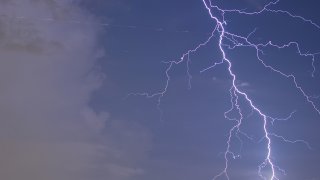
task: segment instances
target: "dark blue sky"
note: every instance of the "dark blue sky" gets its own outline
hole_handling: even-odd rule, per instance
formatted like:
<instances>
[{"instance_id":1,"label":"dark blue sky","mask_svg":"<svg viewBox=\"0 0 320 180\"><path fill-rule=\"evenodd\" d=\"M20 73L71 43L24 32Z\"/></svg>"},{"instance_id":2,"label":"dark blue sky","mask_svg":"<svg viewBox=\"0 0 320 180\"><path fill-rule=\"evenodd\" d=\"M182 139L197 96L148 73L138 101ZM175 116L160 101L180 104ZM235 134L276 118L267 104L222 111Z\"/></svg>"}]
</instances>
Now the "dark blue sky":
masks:
<instances>
[{"instance_id":1,"label":"dark blue sky","mask_svg":"<svg viewBox=\"0 0 320 180\"><path fill-rule=\"evenodd\" d=\"M127 179L134 180L158 180L162 179L179 180L211 179L222 171L225 165L223 154L227 146L228 131L235 123L224 118L224 114L231 106L229 91L232 79L228 73L226 63L203 73L199 72L214 62L222 61L218 45L218 32L207 45L191 55L190 71L192 88L188 90L187 64L184 62L173 66L169 73L171 79L167 91L161 99L161 114L157 108L158 97L148 98L141 96L126 96L130 93L147 92L151 94L164 90L166 81L165 71L169 66L162 61L176 61L186 52L206 40L216 24L210 17L201 0L182 1L178 0L157 1L153 0L106 0L83 1L82 5L98 18L103 24L108 22L109 26L100 26L104 33L100 40L106 50L106 55L98 61L101 69L106 75L106 79L101 89L95 93L90 105L100 110L107 110L114 119L122 119L139 124L149 131L151 140L150 147L145 153L145 157L135 163L144 169L144 173ZM257 59L255 49L248 47L239 47L231 50L226 47L225 51L233 66L232 70L236 74L238 87L250 97L256 106L266 114L273 117L285 118L293 112L292 118L286 121L277 121L271 126L271 119L268 119L268 129L272 132L285 137L289 140L306 140L313 147L312 151L302 143L286 143L272 136L272 158L274 163L286 171L286 176L275 170L280 180L312 180L319 179L320 145L319 133L320 115L294 85L293 80L264 67ZM245 37L256 28L255 33L250 36L250 41L257 44L271 41L276 44L286 44L291 41L299 42L302 53L319 53L320 29L309 23L282 13L265 12L255 16L241 15L234 13L226 13L226 31ZM266 152L266 141L261 139L263 135L263 122L256 112L251 113L251 109L243 97L239 96L239 102L244 114L241 130L253 139L251 140L240 134L239 136L243 142L242 146L235 137L232 141L232 151L240 154L241 158L233 159L229 157L229 179L240 180L258 180L258 166L263 162ZM299 56L296 47L292 46L281 50L270 47L265 48L262 57L266 63L287 74L295 74L297 82L311 98L317 108L320 108L320 70L319 56L315 55L315 70L314 77L310 76L313 70L311 58ZM320 24L318 8L320 4L315 0L303 1L281 0L278 4L269 8L285 10L312 20L315 24ZM251 12L260 10L269 0L220 0L211 2L223 9L237 8ZM269 178L270 174L267 167L264 175ZM230 114L237 117L236 112Z\"/></svg>"},{"instance_id":2,"label":"dark blue sky","mask_svg":"<svg viewBox=\"0 0 320 180\"><path fill-rule=\"evenodd\" d=\"M302 1L284 0L212 0L210 9L209 0L55 0L0 0L0 179L9 180L218 180L253 180L261 179L272 180L320 180L320 138L319 134L320 120L320 35L319 2L315 0ZM192 50L205 41L196 51ZM214 68L207 68L217 63ZM273 1L274 5L266 6Z\"/></svg>"}]
</instances>

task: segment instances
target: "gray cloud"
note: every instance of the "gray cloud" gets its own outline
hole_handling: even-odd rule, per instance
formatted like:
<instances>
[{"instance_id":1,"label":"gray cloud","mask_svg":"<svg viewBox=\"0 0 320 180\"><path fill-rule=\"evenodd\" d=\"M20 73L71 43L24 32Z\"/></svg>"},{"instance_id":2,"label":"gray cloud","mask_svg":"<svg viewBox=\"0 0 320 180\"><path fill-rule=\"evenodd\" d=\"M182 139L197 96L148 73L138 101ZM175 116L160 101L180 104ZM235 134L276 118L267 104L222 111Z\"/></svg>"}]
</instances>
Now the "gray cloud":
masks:
<instances>
[{"instance_id":1,"label":"gray cloud","mask_svg":"<svg viewBox=\"0 0 320 180\"><path fill-rule=\"evenodd\" d=\"M123 180L145 172L137 164L145 155L150 143L149 134L144 128L136 124L125 121L117 121L110 118L108 112L97 112L88 106L93 92L99 88L103 81L103 75L96 70L96 59L103 54L98 44L99 28L85 23L71 23L75 19L85 22L93 22L94 18L67 0L0 0L0 7L0 145L0 179L13 180L21 179L32 180L67 180L102 179Z\"/></svg>"}]
</instances>

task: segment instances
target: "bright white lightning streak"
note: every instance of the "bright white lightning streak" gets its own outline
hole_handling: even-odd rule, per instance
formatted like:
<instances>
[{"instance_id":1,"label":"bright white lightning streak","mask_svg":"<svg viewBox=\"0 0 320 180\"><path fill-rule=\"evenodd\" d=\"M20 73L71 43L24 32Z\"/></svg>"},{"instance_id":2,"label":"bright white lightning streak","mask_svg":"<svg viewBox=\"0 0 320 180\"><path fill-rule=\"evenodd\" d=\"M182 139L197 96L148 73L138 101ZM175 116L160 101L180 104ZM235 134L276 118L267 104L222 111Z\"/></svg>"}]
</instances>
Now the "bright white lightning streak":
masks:
<instances>
[{"instance_id":1,"label":"bright white lightning streak","mask_svg":"<svg viewBox=\"0 0 320 180\"><path fill-rule=\"evenodd\" d=\"M222 54L222 60L228 64L228 71L232 78L232 89L229 91L233 91L233 94L236 98L235 104L237 109L241 116L237 124L230 129L227 144L227 149L225 152L225 167L223 171L219 174L214 177L213 179L217 179L219 177L223 175L225 175L228 180L229 180L229 177L227 172L228 168L229 161L228 160L228 154L232 154L230 151L230 145L232 134L233 133L235 129L239 130L241 123L242 118L243 116L241 112L237 101L238 97L238 94L244 96L245 98L249 103L252 108L262 116L263 120L263 126L265 137L267 140L267 146L268 150L267 155L262 165L262 166L269 165L270 165L272 173L271 180L276 179L278 179L275 174L275 168L274 164L271 159L271 141L269 133L267 129L267 116L259 109L254 105L252 101L248 96L247 94L238 89L237 85L236 84L236 75L233 73L232 68L232 64L230 60L226 57L226 54L222 46L224 37L226 32L222 22L216 17L212 15L211 9L207 4L205 0L203 0L203 2L210 15L211 18L216 21L220 35L219 40L219 47ZM261 173L261 167L259 170L259 174L262 178L263 177Z\"/></svg>"},{"instance_id":2,"label":"bright white lightning streak","mask_svg":"<svg viewBox=\"0 0 320 180\"><path fill-rule=\"evenodd\" d=\"M227 24L224 17L225 13L235 13L249 15L255 15L267 12L270 13L281 13L301 20L312 25L320 30L320 26L312 21L301 16L295 15L287 11L270 9L269 7L277 4L280 0L273 1L265 5L260 11L254 12L247 12L243 10L235 9L226 10L214 5L211 0L202 0L205 7L212 20L216 23L216 25L209 38L195 48L190 50L183 54L179 60L166 62L169 65L166 70L166 82L163 90L153 94L145 93L133 93L130 95L141 95L149 98L158 97L158 102L157 106L160 112L162 113L160 106L162 97L166 94L170 81L170 76L169 72L172 70L173 66L186 61L187 65L187 73L189 80L189 88L191 88L191 79L192 77L189 71L190 54L195 52L200 48L207 45L214 36L217 31L219 36L218 46L222 57L220 62L215 62L210 66L200 71L202 73L221 64L227 64L227 70L232 79L232 84L230 90L230 94L231 108L225 112L225 118L236 122L234 126L229 130L226 149L224 153L225 164L223 169L220 173L213 177L213 180L217 180L222 177L230 180L228 172L229 168L229 159L230 155L234 159L238 157L231 149L231 143L234 136L242 143L239 133L252 140L247 134L241 131L241 125L244 117L243 116L241 108L238 102L240 96L242 96L249 104L253 111L257 112L263 121L263 131L264 135L260 140L266 140L266 146L267 152L263 161L258 167L258 175L265 180L279 180L277 173L285 174L285 171L283 170L274 163L272 157L272 137L277 138L287 143L301 143L312 149L308 142L301 140L289 140L282 136L271 132L268 130L268 126L273 124L276 121L290 119L295 111L291 113L289 117L285 118L274 118L267 115L259 108L255 105L253 101L244 91L240 90L237 84L237 76L232 70L232 62L227 56L224 47L231 49L238 47L250 47L256 49L256 56L263 66L284 77L292 80L292 82L295 86L296 90L300 92L305 99L320 116L320 110L313 101L314 97L307 95L303 89L298 83L295 76L292 74L287 74L265 63L259 54L263 53L263 48L270 47L281 49L287 48L293 46L296 48L298 55L311 58L313 70L311 74L313 78L316 70L314 63L315 59L315 56L320 53L306 53L302 52L298 43L296 42L291 42L281 45L274 44L270 41L264 44L256 44L249 41L250 36L255 33L255 30L246 37L231 33L225 30L225 25ZM234 110L238 112L239 118L230 118L227 114ZM262 172L268 166L272 173L269 177L265 177ZM212 12L213 9L220 13L222 20L215 16ZM224 41L231 42L232 45L224 44Z\"/></svg>"},{"instance_id":3,"label":"bright white lightning streak","mask_svg":"<svg viewBox=\"0 0 320 180\"><path fill-rule=\"evenodd\" d=\"M228 11L220 9L218 6L213 6L211 1L209 0L209 6L207 0L202 0L211 18L217 23L219 34L220 34L219 43L220 52L222 53L222 60L228 64L228 71L232 78L232 88L229 90L234 92L231 95L231 100L235 96L235 102L233 103L236 107L240 116L236 124L230 129L227 144L227 148L224 155L225 161L225 167L222 172L215 176L212 180L215 180L223 175L229 180L228 169L229 160L228 159L228 155L231 154L235 158L234 154L230 150L231 144L230 146L232 135L236 129L236 133L240 132L240 128L243 116L239 107L238 102L238 94L243 96L250 105L253 110L257 112L262 117L263 121L264 137L267 141L267 154L263 163L259 167L258 175L263 179L267 179L267 177L264 177L261 172L266 166L270 166L271 172L270 180L278 180L276 173L276 169L283 173L285 172L273 163L271 156L272 152L271 140L271 136L274 136L284 141L284 142L293 143L301 142L307 145L309 149L311 149L310 145L303 140L298 140L292 141L288 140L282 136L272 133L270 133L267 127L268 125L268 116L262 112L259 108L255 106L253 102L244 91L239 90L236 84L236 76L232 70L232 64L230 60L226 57L226 54L223 48L223 41L225 38L234 43L234 47L239 46L247 46L256 48L257 56L258 60L266 67L279 74L287 78L292 78L296 88L297 88L318 113L320 114L320 110L316 106L309 96L305 93L301 86L299 86L294 75L288 75L264 63L264 61L259 57L259 52L263 52L260 47L272 46L280 49L288 47L292 45L296 46L296 50L297 49L300 56L312 56L312 65L313 69L312 76L314 76L315 68L314 63L315 55L317 54L302 53L299 46L298 42L290 42L282 46L273 44L271 41L266 44L254 44L249 42L248 38L253 32L246 37L239 36L225 31L224 24L226 24L224 18L224 14ZM271 10L266 7L273 5L279 2L279 1L271 2L268 4L259 12L249 13L239 10L227 10L230 12L236 12L244 14L251 15L260 13L264 11L275 12L279 12L287 14L292 17L301 19L306 22L309 22L313 25L319 28L319 26L311 21L299 16L292 15L290 12L279 10ZM220 21L217 17L212 14L211 8L215 8L220 11L224 21ZM235 39L243 40L245 44L240 43ZM276 118L271 118L273 123ZM232 104L232 109L228 111L230 111L234 108Z\"/></svg>"}]
</instances>

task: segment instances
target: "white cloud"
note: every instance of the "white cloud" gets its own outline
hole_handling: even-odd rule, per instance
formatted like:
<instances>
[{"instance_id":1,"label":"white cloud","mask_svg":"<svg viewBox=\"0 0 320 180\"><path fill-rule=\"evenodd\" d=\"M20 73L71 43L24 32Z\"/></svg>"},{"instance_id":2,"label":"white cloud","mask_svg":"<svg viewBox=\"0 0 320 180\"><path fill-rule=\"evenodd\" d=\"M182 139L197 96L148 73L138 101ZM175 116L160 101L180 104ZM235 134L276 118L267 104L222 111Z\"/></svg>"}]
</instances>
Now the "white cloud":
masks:
<instances>
[{"instance_id":1,"label":"white cloud","mask_svg":"<svg viewBox=\"0 0 320 180\"><path fill-rule=\"evenodd\" d=\"M99 33L98 28L93 25L70 23L74 18L86 22L95 20L68 0L0 0L0 160L0 179L13 180L21 179L30 180L86 180L103 179L122 180L144 172L136 164L148 148L149 140L149 135L143 127L133 126L124 121L111 120L107 112L96 112L88 106L93 91L97 90L102 83L103 77L100 73L95 71L95 58L103 53L97 42ZM125 147L134 151L129 151Z\"/></svg>"},{"instance_id":2,"label":"white cloud","mask_svg":"<svg viewBox=\"0 0 320 180\"><path fill-rule=\"evenodd\" d=\"M242 82L237 86L242 87L249 87L251 85L247 82Z\"/></svg>"}]
</instances>

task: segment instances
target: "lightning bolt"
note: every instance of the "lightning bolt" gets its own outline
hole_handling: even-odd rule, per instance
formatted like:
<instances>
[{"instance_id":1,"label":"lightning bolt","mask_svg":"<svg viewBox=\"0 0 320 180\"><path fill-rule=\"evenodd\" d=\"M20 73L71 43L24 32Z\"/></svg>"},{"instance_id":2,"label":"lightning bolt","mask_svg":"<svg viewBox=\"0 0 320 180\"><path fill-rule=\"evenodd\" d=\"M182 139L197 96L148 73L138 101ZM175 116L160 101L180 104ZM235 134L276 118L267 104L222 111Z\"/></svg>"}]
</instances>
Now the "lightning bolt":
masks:
<instances>
[{"instance_id":1,"label":"lightning bolt","mask_svg":"<svg viewBox=\"0 0 320 180\"><path fill-rule=\"evenodd\" d=\"M268 115L260 108L256 105L254 100L244 91L239 88L237 75L234 72L231 58L229 59L225 49L233 49L237 47L246 47L255 49L257 60L266 68L276 73L292 82L297 91L302 95L309 104L312 109L320 115L320 110L316 105L314 101L317 97L308 95L301 85L298 82L294 74L288 74L266 63L261 56L263 49L269 47L280 49L292 47L295 48L299 56L311 58L311 65L313 70L310 76L314 77L316 69L314 64L317 53L302 52L299 43L294 41L283 44L276 44L271 41L264 43L254 43L249 40L250 36L254 34L256 29L246 36L239 35L226 30L227 23L225 19L225 14L230 13L235 13L249 16L253 16L264 13L275 13L282 14L309 24L320 30L320 26L310 20L303 17L284 10L271 9L271 7L279 3L280 0L272 1L268 3L259 11L249 12L239 9L223 9L216 5L210 0L201 0L211 19L215 26L210 36L203 42L194 48L189 50L185 53L177 60L162 62L169 65L165 71L166 77L164 88L158 92L154 93L132 93L129 95L140 95L149 98L157 98L157 106L162 115L161 104L161 100L165 95L170 84L170 72L175 66L184 62L187 64L187 73L189 89L191 85L192 76L189 71L190 58L190 54L197 52L197 50L205 46L218 34L218 45L221 56L221 60L216 62L200 71L200 73L204 73L222 64L226 64L228 73L232 81L229 91L230 97L231 108L224 113L225 118L236 123L229 129L226 144L226 148L224 152L224 167L221 172L214 176L212 180L217 180L223 178L230 180L229 171L231 160L240 157L237 153L233 152L231 143L234 138L238 139L242 143L240 134L251 140L254 140L240 129L244 118L243 111L239 103L240 97L246 101L253 112L259 115L263 128L263 136L260 141L265 141L266 153L261 163L257 168L257 173L261 179L268 180L279 180L279 174L286 174L286 172L277 165L272 157L273 151L273 143L272 139L276 138L286 143L303 143L308 149L312 149L309 143L304 140L290 140L271 131L269 127L273 125L275 121L284 121L288 120L295 114L294 110L287 118L272 117ZM235 118L228 115L232 112L236 112L238 116ZM266 170L270 171L270 175L264 175Z\"/></svg>"}]
</instances>

